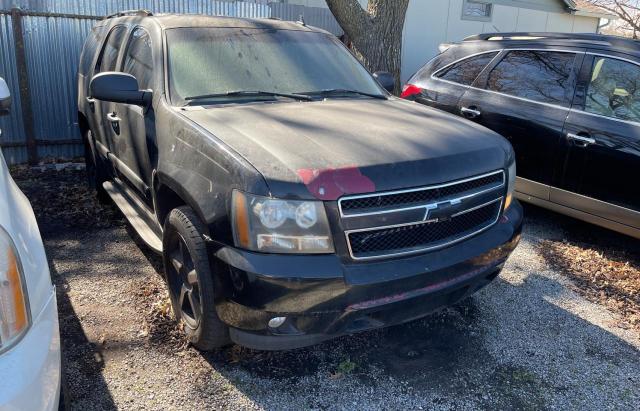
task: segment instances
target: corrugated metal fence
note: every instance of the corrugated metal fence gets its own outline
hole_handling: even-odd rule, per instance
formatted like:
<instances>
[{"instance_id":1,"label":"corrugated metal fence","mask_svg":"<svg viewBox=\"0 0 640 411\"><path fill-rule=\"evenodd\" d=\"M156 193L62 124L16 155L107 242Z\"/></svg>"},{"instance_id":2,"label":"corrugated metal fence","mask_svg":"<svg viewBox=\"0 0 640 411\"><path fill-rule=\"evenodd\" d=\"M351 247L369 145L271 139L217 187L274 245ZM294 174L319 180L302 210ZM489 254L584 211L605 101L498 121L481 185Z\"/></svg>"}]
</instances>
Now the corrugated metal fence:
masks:
<instances>
[{"instance_id":1,"label":"corrugated metal fence","mask_svg":"<svg viewBox=\"0 0 640 411\"><path fill-rule=\"evenodd\" d=\"M0 0L0 76L6 80L12 93L13 103L11 114L0 118L0 146L8 163L36 162L45 157L70 158L81 156L83 152L77 125L76 90L76 72L84 39L95 22L104 16L123 10L146 9L156 13L192 13L257 18L277 17L286 20L297 20L302 14L307 24L323 28L337 35L341 34L341 29L328 9L307 7L259 0L254 2L199 0Z\"/></svg>"}]
</instances>

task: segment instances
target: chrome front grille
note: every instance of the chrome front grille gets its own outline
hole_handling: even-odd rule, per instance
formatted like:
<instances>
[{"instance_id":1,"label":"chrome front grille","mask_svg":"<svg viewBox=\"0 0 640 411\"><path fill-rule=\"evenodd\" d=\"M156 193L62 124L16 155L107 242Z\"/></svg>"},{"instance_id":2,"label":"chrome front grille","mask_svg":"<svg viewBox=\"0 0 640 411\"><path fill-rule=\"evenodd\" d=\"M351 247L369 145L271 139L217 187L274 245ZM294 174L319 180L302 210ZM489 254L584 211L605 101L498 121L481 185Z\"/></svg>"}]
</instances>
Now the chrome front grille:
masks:
<instances>
[{"instance_id":1,"label":"chrome front grille","mask_svg":"<svg viewBox=\"0 0 640 411\"><path fill-rule=\"evenodd\" d=\"M504 171L495 172L467 179L434 186L389 192L344 197L339 200L339 207L344 226L356 224L357 228L345 230L346 241L352 258L357 260L378 258L415 253L441 248L470 237L488 228L497 222L502 208L505 185ZM381 221L387 221L393 215L393 221L402 221L391 225L381 224ZM402 220L406 214L406 221Z\"/></svg>"},{"instance_id":2,"label":"chrome front grille","mask_svg":"<svg viewBox=\"0 0 640 411\"><path fill-rule=\"evenodd\" d=\"M387 210L394 211L415 206L422 207L429 202L441 201L462 196L466 194L472 194L489 189L504 186L504 175L502 171L492 173L451 183L421 188L373 194L346 197L339 200L339 205L342 216L354 216L382 212Z\"/></svg>"}]
</instances>

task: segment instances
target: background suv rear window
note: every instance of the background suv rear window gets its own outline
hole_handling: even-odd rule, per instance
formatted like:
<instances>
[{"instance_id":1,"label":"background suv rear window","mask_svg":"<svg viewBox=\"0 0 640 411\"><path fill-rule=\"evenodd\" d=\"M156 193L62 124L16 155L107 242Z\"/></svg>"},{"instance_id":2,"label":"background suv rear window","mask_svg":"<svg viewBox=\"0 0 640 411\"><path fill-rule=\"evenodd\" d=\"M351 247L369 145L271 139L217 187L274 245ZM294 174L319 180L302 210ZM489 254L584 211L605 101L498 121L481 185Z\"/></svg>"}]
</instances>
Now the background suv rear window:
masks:
<instances>
[{"instance_id":1,"label":"background suv rear window","mask_svg":"<svg viewBox=\"0 0 640 411\"><path fill-rule=\"evenodd\" d=\"M464 85L471 85L480 73L486 66L498 53L496 52L491 52L474 56L454 64L437 75L438 78Z\"/></svg>"},{"instance_id":2,"label":"background suv rear window","mask_svg":"<svg viewBox=\"0 0 640 411\"><path fill-rule=\"evenodd\" d=\"M532 51L511 51L492 70L489 76L486 89L540 102L551 103L566 106L570 104L573 93L573 78L572 73L576 53L564 52Z\"/></svg>"}]
</instances>

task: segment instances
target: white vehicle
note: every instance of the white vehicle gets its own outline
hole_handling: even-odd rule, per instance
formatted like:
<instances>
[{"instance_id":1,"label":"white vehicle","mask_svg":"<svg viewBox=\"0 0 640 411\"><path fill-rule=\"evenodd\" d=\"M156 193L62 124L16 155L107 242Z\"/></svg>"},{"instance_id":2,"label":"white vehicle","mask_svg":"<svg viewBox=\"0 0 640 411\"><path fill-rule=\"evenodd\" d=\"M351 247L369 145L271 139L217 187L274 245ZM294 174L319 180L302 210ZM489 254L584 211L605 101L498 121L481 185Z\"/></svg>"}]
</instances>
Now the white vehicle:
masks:
<instances>
[{"instance_id":1,"label":"white vehicle","mask_svg":"<svg viewBox=\"0 0 640 411\"><path fill-rule=\"evenodd\" d=\"M25 410L58 410L61 384L61 352L55 289L52 284L46 256L37 223L29 201L19 189L11 177L3 156L0 151L0 411ZM10 94L4 80L0 78L0 115L7 113L11 102Z\"/></svg>"}]
</instances>

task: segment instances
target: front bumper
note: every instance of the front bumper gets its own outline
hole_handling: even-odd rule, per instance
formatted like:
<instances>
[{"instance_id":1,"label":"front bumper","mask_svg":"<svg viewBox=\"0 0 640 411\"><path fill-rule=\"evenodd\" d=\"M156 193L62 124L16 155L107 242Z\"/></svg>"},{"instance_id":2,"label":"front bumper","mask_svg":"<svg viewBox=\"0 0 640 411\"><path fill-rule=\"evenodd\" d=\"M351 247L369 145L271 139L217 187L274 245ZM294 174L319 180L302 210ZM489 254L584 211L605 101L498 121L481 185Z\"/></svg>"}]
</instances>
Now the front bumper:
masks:
<instances>
[{"instance_id":1,"label":"front bumper","mask_svg":"<svg viewBox=\"0 0 640 411\"><path fill-rule=\"evenodd\" d=\"M43 310L34 317L32 325L23 338L13 347L8 351L0 356L0 409L8 411L31 410L58 410L61 376L61 357L57 307L56 303L55 290L52 289L51 295Z\"/></svg>"},{"instance_id":2,"label":"front bumper","mask_svg":"<svg viewBox=\"0 0 640 411\"><path fill-rule=\"evenodd\" d=\"M237 343L251 348L271 350L290 349L314 344L333 337L401 323L422 317L443 306L452 304L482 288L497 276L507 258L517 245L522 225L522 207L515 201L493 227L467 240L443 249L409 257L367 262L355 262L339 255L301 256L259 254L227 247L215 251L213 261L215 272L221 274L217 279L216 309L221 320L230 326L230 337ZM285 323L276 329L270 328L267 323L274 317L287 317Z\"/></svg>"}]
</instances>

